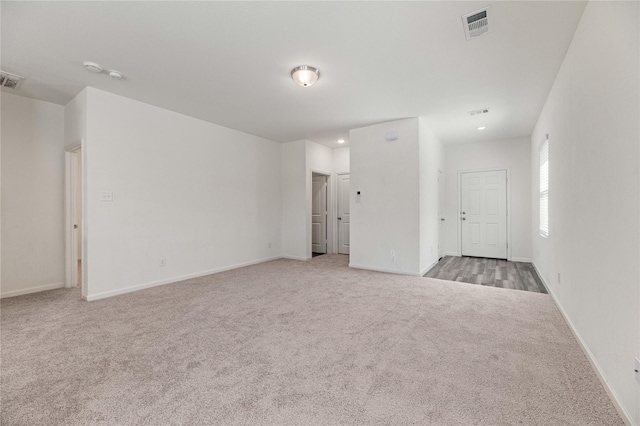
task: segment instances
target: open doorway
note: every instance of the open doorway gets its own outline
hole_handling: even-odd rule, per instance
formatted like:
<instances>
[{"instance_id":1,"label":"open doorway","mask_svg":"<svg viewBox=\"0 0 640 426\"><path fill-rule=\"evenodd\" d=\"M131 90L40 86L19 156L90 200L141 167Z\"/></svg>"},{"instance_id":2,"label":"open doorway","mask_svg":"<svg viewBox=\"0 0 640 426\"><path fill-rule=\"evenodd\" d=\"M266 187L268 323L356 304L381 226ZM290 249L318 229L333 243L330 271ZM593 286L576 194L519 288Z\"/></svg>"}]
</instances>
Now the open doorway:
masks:
<instances>
[{"instance_id":1,"label":"open doorway","mask_svg":"<svg viewBox=\"0 0 640 426\"><path fill-rule=\"evenodd\" d=\"M65 148L65 228L66 232L65 241L66 248L65 252L66 272L65 287L78 287L81 292L83 298L86 298L86 259L84 259L84 215L83 211L84 185L84 164L82 153L82 141L79 141Z\"/></svg>"},{"instance_id":2,"label":"open doorway","mask_svg":"<svg viewBox=\"0 0 640 426\"><path fill-rule=\"evenodd\" d=\"M327 253L328 233L327 227L328 217L328 176L313 171L312 178L311 235L311 246L312 258Z\"/></svg>"},{"instance_id":3,"label":"open doorway","mask_svg":"<svg viewBox=\"0 0 640 426\"><path fill-rule=\"evenodd\" d=\"M82 163L81 150L74 153L76 158L75 179L76 186L75 189L75 204L74 208L75 212L75 222L73 231L77 234L75 235L77 251L76 249L77 265L77 274L76 285L81 287L82 283Z\"/></svg>"}]
</instances>

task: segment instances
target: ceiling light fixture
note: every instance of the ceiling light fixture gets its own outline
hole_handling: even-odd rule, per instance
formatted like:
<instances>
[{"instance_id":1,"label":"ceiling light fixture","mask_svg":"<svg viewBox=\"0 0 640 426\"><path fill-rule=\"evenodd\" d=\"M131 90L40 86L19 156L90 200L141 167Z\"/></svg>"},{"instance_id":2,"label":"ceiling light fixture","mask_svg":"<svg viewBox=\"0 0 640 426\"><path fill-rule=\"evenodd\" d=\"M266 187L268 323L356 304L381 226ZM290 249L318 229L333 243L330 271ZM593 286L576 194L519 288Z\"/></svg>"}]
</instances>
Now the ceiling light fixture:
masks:
<instances>
[{"instance_id":1,"label":"ceiling light fixture","mask_svg":"<svg viewBox=\"0 0 640 426\"><path fill-rule=\"evenodd\" d=\"M481 126L476 128L478 129L476 130L485 130L486 128L486 126Z\"/></svg>"},{"instance_id":2,"label":"ceiling light fixture","mask_svg":"<svg viewBox=\"0 0 640 426\"><path fill-rule=\"evenodd\" d=\"M314 67L306 65L302 65L294 68L291 72L291 77L296 84L303 87L307 87L312 85L320 78L320 73L318 69Z\"/></svg>"},{"instance_id":3,"label":"ceiling light fixture","mask_svg":"<svg viewBox=\"0 0 640 426\"><path fill-rule=\"evenodd\" d=\"M91 72L96 73L100 73L104 70L103 69L100 65L94 62L89 61L85 61L83 64L85 68L86 69Z\"/></svg>"},{"instance_id":4,"label":"ceiling light fixture","mask_svg":"<svg viewBox=\"0 0 640 426\"><path fill-rule=\"evenodd\" d=\"M340 139L336 141L340 144L346 143L345 142L345 140L344 139Z\"/></svg>"}]
</instances>

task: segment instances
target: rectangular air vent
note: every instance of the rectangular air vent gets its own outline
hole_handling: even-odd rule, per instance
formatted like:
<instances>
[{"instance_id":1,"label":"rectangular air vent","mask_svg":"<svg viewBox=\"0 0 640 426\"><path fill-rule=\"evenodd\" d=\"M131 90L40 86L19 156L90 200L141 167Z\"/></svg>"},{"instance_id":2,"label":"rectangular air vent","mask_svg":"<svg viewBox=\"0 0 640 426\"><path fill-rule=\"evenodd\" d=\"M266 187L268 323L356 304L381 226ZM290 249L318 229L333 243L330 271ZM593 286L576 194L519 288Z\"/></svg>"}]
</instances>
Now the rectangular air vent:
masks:
<instances>
[{"instance_id":1,"label":"rectangular air vent","mask_svg":"<svg viewBox=\"0 0 640 426\"><path fill-rule=\"evenodd\" d=\"M18 89L21 85L25 78L23 77L2 71L0 71L0 87L4 87L12 89Z\"/></svg>"},{"instance_id":2,"label":"rectangular air vent","mask_svg":"<svg viewBox=\"0 0 640 426\"><path fill-rule=\"evenodd\" d=\"M480 36L488 32L489 32L489 23L488 19L489 15L489 7L475 11L465 15L462 17L465 33L466 39L469 40Z\"/></svg>"},{"instance_id":3,"label":"rectangular air vent","mask_svg":"<svg viewBox=\"0 0 640 426\"><path fill-rule=\"evenodd\" d=\"M490 109L486 108L485 109L481 109L467 112L469 116L472 116L479 115L488 113Z\"/></svg>"}]
</instances>

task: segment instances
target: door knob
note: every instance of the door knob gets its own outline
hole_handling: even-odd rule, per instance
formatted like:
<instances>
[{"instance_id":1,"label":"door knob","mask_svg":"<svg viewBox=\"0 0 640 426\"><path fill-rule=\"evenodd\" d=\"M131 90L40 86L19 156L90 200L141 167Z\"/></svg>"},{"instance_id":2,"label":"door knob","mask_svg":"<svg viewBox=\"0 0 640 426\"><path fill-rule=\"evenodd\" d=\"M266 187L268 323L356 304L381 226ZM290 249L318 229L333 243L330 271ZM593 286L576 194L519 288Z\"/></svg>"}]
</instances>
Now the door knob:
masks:
<instances>
[{"instance_id":1,"label":"door knob","mask_svg":"<svg viewBox=\"0 0 640 426\"><path fill-rule=\"evenodd\" d=\"M467 219L463 217L460 219L463 220L463 221Z\"/></svg>"},{"instance_id":2,"label":"door knob","mask_svg":"<svg viewBox=\"0 0 640 426\"><path fill-rule=\"evenodd\" d=\"M442 218L439 220L444 221L445 221L445 218Z\"/></svg>"},{"instance_id":3,"label":"door knob","mask_svg":"<svg viewBox=\"0 0 640 426\"><path fill-rule=\"evenodd\" d=\"M340 220L343 218L339 217L336 219Z\"/></svg>"}]
</instances>

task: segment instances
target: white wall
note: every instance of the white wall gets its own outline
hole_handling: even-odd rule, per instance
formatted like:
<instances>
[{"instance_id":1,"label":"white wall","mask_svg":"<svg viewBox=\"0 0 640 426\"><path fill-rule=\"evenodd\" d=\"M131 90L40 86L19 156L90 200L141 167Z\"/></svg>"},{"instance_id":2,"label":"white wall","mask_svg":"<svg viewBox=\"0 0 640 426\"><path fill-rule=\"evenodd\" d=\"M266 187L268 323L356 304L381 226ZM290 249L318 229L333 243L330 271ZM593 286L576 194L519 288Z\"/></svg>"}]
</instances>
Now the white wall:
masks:
<instances>
[{"instance_id":1,"label":"white wall","mask_svg":"<svg viewBox=\"0 0 640 426\"><path fill-rule=\"evenodd\" d=\"M90 225L87 236L88 294L90 300L270 259L281 256L281 148L280 144L92 88L87 88L87 133L85 158L88 172L86 178L86 219ZM100 201L101 191L113 191L113 202ZM167 265L160 268L160 259L166 259Z\"/></svg>"},{"instance_id":2,"label":"white wall","mask_svg":"<svg viewBox=\"0 0 640 426\"><path fill-rule=\"evenodd\" d=\"M421 276L438 262L439 222L438 206L439 198L438 171L444 168L443 146L423 120L419 118L419 148L420 198L420 252L419 267Z\"/></svg>"},{"instance_id":3,"label":"white wall","mask_svg":"<svg viewBox=\"0 0 640 426\"><path fill-rule=\"evenodd\" d=\"M419 253L420 249L420 198L419 194L420 176L418 148L418 118L412 118L351 130L349 134L350 148L351 188L350 263L353 267L415 275L420 273ZM385 140L385 133L397 130L399 139L390 143ZM361 199L357 198L356 191L361 191ZM395 259L392 260L391 251L395 251Z\"/></svg>"},{"instance_id":4,"label":"white wall","mask_svg":"<svg viewBox=\"0 0 640 426\"><path fill-rule=\"evenodd\" d=\"M311 177L311 171L317 172L329 175L333 172L333 150L327 146L321 145L312 141L306 140L306 152L307 174Z\"/></svg>"},{"instance_id":5,"label":"white wall","mask_svg":"<svg viewBox=\"0 0 640 426\"><path fill-rule=\"evenodd\" d=\"M640 295L639 246L640 188L639 75L639 2L589 2L531 138L532 168L532 207L533 260L562 310L618 401L636 424L640 424L640 387L634 379L634 355L640 354ZM547 240L538 234L539 206L539 165L538 148L548 132L550 139L550 193L549 210L550 234Z\"/></svg>"},{"instance_id":6,"label":"white wall","mask_svg":"<svg viewBox=\"0 0 640 426\"><path fill-rule=\"evenodd\" d=\"M509 198L510 208L508 219L511 231L509 244L512 261L531 261L531 166L530 137L519 138L476 143L449 145L445 146L445 187L444 212L445 254L452 255L460 255L460 248L458 230L459 213L458 208L458 172L462 171L505 168L509 170L510 186Z\"/></svg>"},{"instance_id":7,"label":"white wall","mask_svg":"<svg viewBox=\"0 0 640 426\"><path fill-rule=\"evenodd\" d=\"M282 197L282 253L284 257L300 260L308 259L306 246L307 238L307 233L306 229L307 223L306 201L307 197L306 172L306 141L302 140L282 144L281 150L282 154L282 173L281 177Z\"/></svg>"},{"instance_id":8,"label":"white wall","mask_svg":"<svg viewBox=\"0 0 640 426\"><path fill-rule=\"evenodd\" d=\"M86 138L87 132L87 88L85 88L64 106L64 134L65 146L68 146L78 142L81 140Z\"/></svg>"},{"instance_id":9,"label":"white wall","mask_svg":"<svg viewBox=\"0 0 640 426\"><path fill-rule=\"evenodd\" d=\"M339 174L348 173L350 170L350 165L349 161L350 153L350 147L342 147L340 148L335 148L332 150L333 156L333 173Z\"/></svg>"},{"instance_id":10,"label":"white wall","mask_svg":"<svg viewBox=\"0 0 640 426\"><path fill-rule=\"evenodd\" d=\"M64 231L63 227L64 205L64 107L3 92L1 96L1 191L2 195L1 218L1 296L6 297L64 286Z\"/></svg>"}]
</instances>

